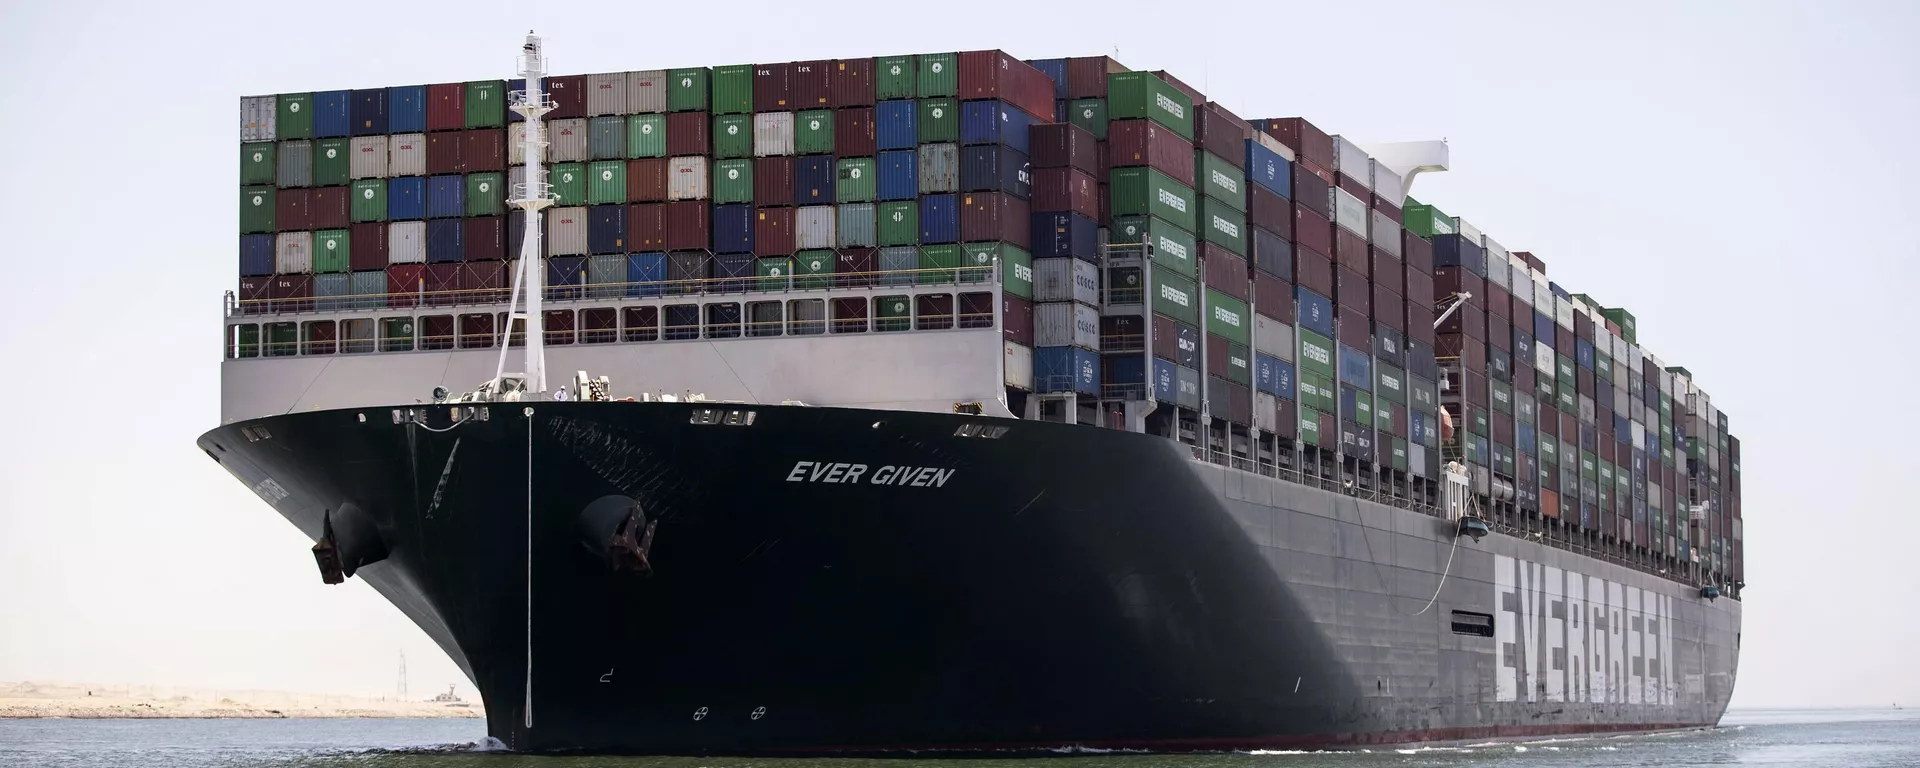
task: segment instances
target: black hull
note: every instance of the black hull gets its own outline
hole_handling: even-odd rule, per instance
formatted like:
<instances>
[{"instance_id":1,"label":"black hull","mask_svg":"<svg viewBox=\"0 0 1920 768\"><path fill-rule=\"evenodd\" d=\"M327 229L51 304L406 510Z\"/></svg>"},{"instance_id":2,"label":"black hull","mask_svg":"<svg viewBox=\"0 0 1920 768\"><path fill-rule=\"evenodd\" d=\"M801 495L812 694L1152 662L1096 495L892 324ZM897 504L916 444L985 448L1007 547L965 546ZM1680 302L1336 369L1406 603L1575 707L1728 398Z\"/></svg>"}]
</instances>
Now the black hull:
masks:
<instances>
[{"instance_id":1,"label":"black hull","mask_svg":"<svg viewBox=\"0 0 1920 768\"><path fill-rule=\"evenodd\" d=\"M920 413L756 406L752 425L690 424L693 412L719 404L541 403L488 406L488 418L450 427L447 406L427 408L428 426L396 423L391 408L293 414L226 426L203 435L199 444L316 541L330 522L342 557L362 577L422 626L470 676L486 704L490 733L516 751L687 754L1087 747L1168 750L1334 747L1700 727L1717 722L1727 692L1710 689L1696 706L1490 702L1491 670L1438 669L1427 688L1357 673L1355 651L1320 609L1306 603L1269 547L1171 440L1103 429ZM637 499L653 529L646 574L614 568L603 543L627 506L606 497ZM866 465L856 482L826 482L799 461ZM1012 426L1002 438L956 437L963 423ZM1706 678L1731 680L1732 659L1702 661ZM1444 542L1446 522L1432 520L1431 537Z\"/></svg>"}]
</instances>

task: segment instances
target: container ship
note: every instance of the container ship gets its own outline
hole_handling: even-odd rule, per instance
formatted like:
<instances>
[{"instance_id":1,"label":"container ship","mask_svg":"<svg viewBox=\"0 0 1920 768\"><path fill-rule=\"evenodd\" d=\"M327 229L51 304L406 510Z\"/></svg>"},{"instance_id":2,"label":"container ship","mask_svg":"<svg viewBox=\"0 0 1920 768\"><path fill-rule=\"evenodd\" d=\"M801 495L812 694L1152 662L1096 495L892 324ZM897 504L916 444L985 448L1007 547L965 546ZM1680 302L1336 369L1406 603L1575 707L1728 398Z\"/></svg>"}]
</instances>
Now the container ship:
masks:
<instances>
[{"instance_id":1,"label":"container ship","mask_svg":"<svg viewBox=\"0 0 1920 768\"><path fill-rule=\"evenodd\" d=\"M223 300L222 422L197 444L308 537L323 580L364 579L437 642L481 692L491 734L512 751L683 754L1339 748L1713 727L1735 686L1743 584L1739 443L1693 374L1642 347L1633 314L1552 282L1545 262L1407 195L1415 177L1447 169L1443 142L1362 145L1301 118L1244 119L1165 71L1135 71L1108 57L1025 60L995 50L548 77L539 38L527 37L515 79L277 94L240 99L239 285Z\"/></svg>"}]
</instances>

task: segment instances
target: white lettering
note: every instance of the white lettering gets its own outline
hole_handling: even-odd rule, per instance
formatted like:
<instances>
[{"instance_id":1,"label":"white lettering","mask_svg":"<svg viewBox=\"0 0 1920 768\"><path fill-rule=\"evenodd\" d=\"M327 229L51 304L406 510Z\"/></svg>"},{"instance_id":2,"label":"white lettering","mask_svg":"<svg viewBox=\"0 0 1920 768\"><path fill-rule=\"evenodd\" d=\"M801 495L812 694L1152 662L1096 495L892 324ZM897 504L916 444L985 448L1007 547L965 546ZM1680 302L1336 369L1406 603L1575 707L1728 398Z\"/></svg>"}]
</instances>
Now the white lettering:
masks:
<instances>
[{"instance_id":1,"label":"white lettering","mask_svg":"<svg viewBox=\"0 0 1920 768\"><path fill-rule=\"evenodd\" d=\"M804 482L806 478L806 470L813 463L808 461L799 461L793 468L787 477L787 482Z\"/></svg>"},{"instance_id":2,"label":"white lettering","mask_svg":"<svg viewBox=\"0 0 1920 768\"><path fill-rule=\"evenodd\" d=\"M1210 176L1215 185L1221 187L1230 192L1239 192L1237 182L1231 177L1217 170L1214 170L1210 172Z\"/></svg>"},{"instance_id":3,"label":"white lettering","mask_svg":"<svg viewBox=\"0 0 1920 768\"><path fill-rule=\"evenodd\" d=\"M1162 203L1183 213L1187 211L1187 204L1185 200L1171 191L1163 188L1157 191L1157 197Z\"/></svg>"},{"instance_id":4,"label":"white lettering","mask_svg":"<svg viewBox=\"0 0 1920 768\"><path fill-rule=\"evenodd\" d=\"M1214 313L1214 319L1235 327L1240 327L1242 323L1240 315L1222 306L1216 305L1213 307Z\"/></svg>"},{"instance_id":5,"label":"white lettering","mask_svg":"<svg viewBox=\"0 0 1920 768\"><path fill-rule=\"evenodd\" d=\"M1562 593L1565 580L1565 571L1550 567L1545 570L1545 598L1547 603L1545 621L1546 646L1542 658L1545 677L1545 701L1565 701L1565 615L1566 604Z\"/></svg>"},{"instance_id":6,"label":"white lettering","mask_svg":"<svg viewBox=\"0 0 1920 768\"><path fill-rule=\"evenodd\" d=\"M890 484L894 475L897 471L897 467L890 466L883 466L876 470L871 478L870 483L876 485L883 485Z\"/></svg>"},{"instance_id":7,"label":"white lettering","mask_svg":"<svg viewBox=\"0 0 1920 768\"><path fill-rule=\"evenodd\" d=\"M1158 242L1157 249L1165 252L1169 255L1182 261L1189 260L1190 256L1187 247L1162 235L1157 237Z\"/></svg>"},{"instance_id":8,"label":"white lettering","mask_svg":"<svg viewBox=\"0 0 1920 768\"><path fill-rule=\"evenodd\" d=\"M1495 643L1497 660L1495 669L1497 702L1518 701L1518 679L1519 665L1514 628L1518 619L1519 596L1515 588L1514 580L1516 560L1506 556L1496 555L1494 602L1496 610ZM1311 386L1303 381L1301 385L1304 394ZM1302 427L1312 422L1303 418Z\"/></svg>"},{"instance_id":9,"label":"white lettering","mask_svg":"<svg viewBox=\"0 0 1920 768\"><path fill-rule=\"evenodd\" d=\"M1164 283L1160 287L1160 294L1162 298L1178 304L1183 307L1190 306L1190 302L1188 294Z\"/></svg>"},{"instance_id":10,"label":"white lettering","mask_svg":"<svg viewBox=\"0 0 1920 768\"><path fill-rule=\"evenodd\" d=\"M1237 225L1219 216L1216 215L1212 217L1212 224L1215 229L1224 233L1228 236L1236 239L1240 237L1240 231Z\"/></svg>"},{"instance_id":11,"label":"white lettering","mask_svg":"<svg viewBox=\"0 0 1920 768\"><path fill-rule=\"evenodd\" d=\"M1302 346L1302 354L1324 365L1331 365L1331 355L1330 351L1308 342L1303 341Z\"/></svg>"},{"instance_id":12,"label":"white lettering","mask_svg":"<svg viewBox=\"0 0 1920 768\"><path fill-rule=\"evenodd\" d=\"M1013 271L1015 278L1018 280L1029 283L1033 283L1033 273L1030 266L1022 264L1015 264Z\"/></svg>"},{"instance_id":13,"label":"white lettering","mask_svg":"<svg viewBox=\"0 0 1920 768\"><path fill-rule=\"evenodd\" d=\"M1155 93L1155 99L1156 105L1163 110L1177 118L1184 118L1184 108L1179 104L1165 95Z\"/></svg>"}]
</instances>

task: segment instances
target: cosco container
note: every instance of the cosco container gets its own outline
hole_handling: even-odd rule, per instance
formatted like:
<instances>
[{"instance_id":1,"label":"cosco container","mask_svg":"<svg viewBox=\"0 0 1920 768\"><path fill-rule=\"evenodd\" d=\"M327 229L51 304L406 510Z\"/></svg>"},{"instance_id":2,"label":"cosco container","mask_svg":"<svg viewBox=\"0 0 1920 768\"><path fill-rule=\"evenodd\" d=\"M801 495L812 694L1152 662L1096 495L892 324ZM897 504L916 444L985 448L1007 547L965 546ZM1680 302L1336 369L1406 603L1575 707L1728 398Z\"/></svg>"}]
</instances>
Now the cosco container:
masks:
<instances>
[{"instance_id":1,"label":"cosco container","mask_svg":"<svg viewBox=\"0 0 1920 768\"><path fill-rule=\"evenodd\" d=\"M1079 347L1084 349L1097 350L1099 346L1100 319L1098 310L1086 304L1067 302L1063 303L1043 303L1034 304L1035 332L1036 344L1043 347Z\"/></svg>"},{"instance_id":2,"label":"cosco container","mask_svg":"<svg viewBox=\"0 0 1920 768\"><path fill-rule=\"evenodd\" d=\"M582 256L588 253L587 229L588 209L584 207L549 208L547 219L548 230L546 234L547 252L549 256Z\"/></svg>"},{"instance_id":3,"label":"cosco container","mask_svg":"<svg viewBox=\"0 0 1920 768\"><path fill-rule=\"evenodd\" d=\"M1076 392L1084 394L1098 394L1100 381L1100 358L1098 352L1078 347L1039 347L1034 350L1033 361L1035 391L1040 393L1059 392Z\"/></svg>"},{"instance_id":4,"label":"cosco container","mask_svg":"<svg viewBox=\"0 0 1920 768\"><path fill-rule=\"evenodd\" d=\"M1038 302L1078 302L1091 306L1100 306L1100 277L1098 267L1091 262L1073 258L1034 258L1032 265L1033 299Z\"/></svg>"}]
</instances>

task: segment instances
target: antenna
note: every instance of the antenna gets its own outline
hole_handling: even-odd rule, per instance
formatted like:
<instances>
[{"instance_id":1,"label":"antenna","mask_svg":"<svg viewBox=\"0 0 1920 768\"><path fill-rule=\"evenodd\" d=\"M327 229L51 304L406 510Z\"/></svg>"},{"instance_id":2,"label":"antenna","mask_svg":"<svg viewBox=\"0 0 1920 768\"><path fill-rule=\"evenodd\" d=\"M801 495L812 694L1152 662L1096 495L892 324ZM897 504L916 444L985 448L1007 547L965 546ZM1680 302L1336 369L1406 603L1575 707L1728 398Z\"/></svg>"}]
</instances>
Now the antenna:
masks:
<instances>
[{"instance_id":1,"label":"antenna","mask_svg":"<svg viewBox=\"0 0 1920 768\"><path fill-rule=\"evenodd\" d=\"M504 393L504 379L511 375L523 376L525 392L536 394L548 391L544 366L542 299L544 277L542 211L554 203L543 167L545 147L543 116L556 107L544 91L542 82L546 69L541 39L530 30L522 49L519 73L525 80L524 90L509 94L513 111L525 117L523 180L514 186L508 203L521 211L525 225L505 326L499 330L500 355L495 378L496 395ZM507 362L513 351L509 340L515 319L524 322L523 369L517 374L508 374Z\"/></svg>"},{"instance_id":2,"label":"antenna","mask_svg":"<svg viewBox=\"0 0 1920 768\"><path fill-rule=\"evenodd\" d=\"M398 679L397 692L399 699L405 701L408 697L408 687L406 661L404 650L399 653Z\"/></svg>"}]
</instances>

